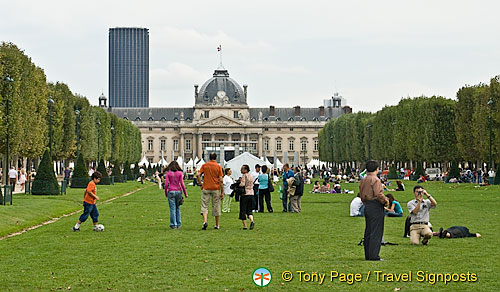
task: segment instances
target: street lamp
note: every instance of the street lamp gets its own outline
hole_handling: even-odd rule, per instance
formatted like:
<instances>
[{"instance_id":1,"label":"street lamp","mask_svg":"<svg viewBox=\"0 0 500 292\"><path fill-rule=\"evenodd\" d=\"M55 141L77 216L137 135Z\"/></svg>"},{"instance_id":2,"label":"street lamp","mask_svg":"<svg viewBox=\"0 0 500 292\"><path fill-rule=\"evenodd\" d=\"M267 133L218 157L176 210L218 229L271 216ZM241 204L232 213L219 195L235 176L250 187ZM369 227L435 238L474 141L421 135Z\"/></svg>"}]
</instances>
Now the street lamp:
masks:
<instances>
[{"instance_id":1,"label":"street lamp","mask_svg":"<svg viewBox=\"0 0 500 292\"><path fill-rule=\"evenodd\" d=\"M99 119L98 118L96 124L97 122L98 136L98 152L97 163L101 162L100 161L100 134L101 136L100 131L100 129L101 123Z\"/></svg>"},{"instance_id":2,"label":"street lamp","mask_svg":"<svg viewBox=\"0 0 500 292\"><path fill-rule=\"evenodd\" d=\"M332 161L331 159L332 163L332 167L333 169L334 159L334 152L333 141L334 137L332 136L330 136L332 148L331 146L332 149L331 154Z\"/></svg>"},{"instance_id":3,"label":"street lamp","mask_svg":"<svg viewBox=\"0 0 500 292\"><path fill-rule=\"evenodd\" d=\"M490 98L487 104L488 104L490 108L489 117L489 166L490 170L493 166L492 159L492 110L494 102L493 101L492 97L491 96Z\"/></svg>"},{"instance_id":4,"label":"street lamp","mask_svg":"<svg viewBox=\"0 0 500 292\"><path fill-rule=\"evenodd\" d=\"M54 101L52 97L53 96L49 96L48 102L49 110L49 153L52 160L52 144L53 140L52 123L52 114Z\"/></svg>"},{"instance_id":5,"label":"street lamp","mask_svg":"<svg viewBox=\"0 0 500 292\"><path fill-rule=\"evenodd\" d=\"M392 147L394 156L394 167L396 167L396 151L395 147L396 143L395 144L395 139L393 139ZM393 128L392 130L393 136L394 138L394 133L395 133L394 129L397 124L397 122L395 118L392 123Z\"/></svg>"},{"instance_id":6,"label":"street lamp","mask_svg":"<svg viewBox=\"0 0 500 292\"><path fill-rule=\"evenodd\" d=\"M371 149L370 145L371 141L371 130L372 124L370 123L369 122L366 126L368 139L367 143L368 149L368 160L372 159L371 158Z\"/></svg>"},{"instance_id":7,"label":"street lamp","mask_svg":"<svg viewBox=\"0 0 500 292\"><path fill-rule=\"evenodd\" d=\"M79 152L80 137L79 130L80 112L81 111L77 109L75 110L76 120L76 129L77 143L76 148L77 151L76 156L78 160Z\"/></svg>"},{"instance_id":8,"label":"street lamp","mask_svg":"<svg viewBox=\"0 0 500 292\"><path fill-rule=\"evenodd\" d=\"M6 130L6 161L4 164L4 171L5 185L9 185L10 183L9 178L8 180L8 175L10 160L9 154L10 147L9 138L10 130L9 132L10 124L9 120L10 102L10 94L6 94L7 99L6 100L6 124L5 122ZM10 85L14 81L8 74L4 79L4 81L8 83Z\"/></svg>"}]
</instances>

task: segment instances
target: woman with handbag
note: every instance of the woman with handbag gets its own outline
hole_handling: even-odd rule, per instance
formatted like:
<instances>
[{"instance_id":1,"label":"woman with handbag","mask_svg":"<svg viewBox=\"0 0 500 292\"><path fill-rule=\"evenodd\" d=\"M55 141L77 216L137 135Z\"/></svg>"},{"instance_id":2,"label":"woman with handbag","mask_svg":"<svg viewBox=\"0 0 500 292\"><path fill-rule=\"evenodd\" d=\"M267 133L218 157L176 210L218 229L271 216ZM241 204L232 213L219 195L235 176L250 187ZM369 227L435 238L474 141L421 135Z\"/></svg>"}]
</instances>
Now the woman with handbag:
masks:
<instances>
[{"instance_id":1,"label":"woman with handbag","mask_svg":"<svg viewBox=\"0 0 500 292\"><path fill-rule=\"evenodd\" d=\"M250 169L248 165L242 165L241 170L242 176L240 182L240 186L245 188L245 193L241 196L240 201L240 208L239 219L242 220L243 226L243 230L247 230L247 224L246 220L248 216L251 222L250 225L250 230L254 229L254 225L255 225L252 211L254 191L253 190L253 176L249 173Z\"/></svg>"},{"instance_id":2,"label":"woman with handbag","mask_svg":"<svg viewBox=\"0 0 500 292\"><path fill-rule=\"evenodd\" d=\"M170 209L170 228L177 229L181 227L181 220L180 207L183 203L184 199L182 196L182 191L187 199L188 195L183 181L183 172L179 165L176 161L172 161L167 167L165 177L165 194L168 200Z\"/></svg>"},{"instance_id":3,"label":"woman with handbag","mask_svg":"<svg viewBox=\"0 0 500 292\"><path fill-rule=\"evenodd\" d=\"M264 210L264 198L266 203L268 212L272 214L273 210L271 204L271 195L270 195L274 190L273 183L269 176L268 172L267 174L268 169L266 165L263 165L261 171L262 169L262 173L258 176L259 184L259 208L258 212L263 214Z\"/></svg>"}]
</instances>

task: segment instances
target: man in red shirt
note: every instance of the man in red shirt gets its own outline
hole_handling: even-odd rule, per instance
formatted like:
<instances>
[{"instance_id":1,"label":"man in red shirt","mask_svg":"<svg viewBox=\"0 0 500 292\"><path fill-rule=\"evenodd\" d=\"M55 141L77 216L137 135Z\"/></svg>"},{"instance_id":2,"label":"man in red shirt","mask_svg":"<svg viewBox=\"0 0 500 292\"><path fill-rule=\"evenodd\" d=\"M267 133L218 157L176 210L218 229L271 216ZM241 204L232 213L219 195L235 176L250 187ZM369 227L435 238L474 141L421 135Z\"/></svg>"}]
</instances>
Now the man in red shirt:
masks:
<instances>
[{"instance_id":1,"label":"man in red shirt","mask_svg":"<svg viewBox=\"0 0 500 292\"><path fill-rule=\"evenodd\" d=\"M99 214L95 203L99 198L96 193L96 186L100 181L102 177L101 172L96 171L92 173L91 180L88 185L85 191L84 196L84 201L83 203L84 209L83 213L73 228L73 231L80 231L80 225L87 220L90 214L94 226L93 230L97 232L98 218Z\"/></svg>"},{"instance_id":2,"label":"man in red shirt","mask_svg":"<svg viewBox=\"0 0 500 292\"><path fill-rule=\"evenodd\" d=\"M212 199L212 214L215 218L216 224L214 229L219 229L219 218L221 214L220 201L224 198L223 185L223 176L222 167L217 163L216 159L217 157L215 153L210 153L210 161L203 165L197 175L197 181L199 185L201 185L202 192L201 201L201 213L204 222L202 229L206 231L208 224L207 222L208 218L208 207L211 197ZM201 183L201 175L204 174L203 186Z\"/></svg>"}]
</instances>

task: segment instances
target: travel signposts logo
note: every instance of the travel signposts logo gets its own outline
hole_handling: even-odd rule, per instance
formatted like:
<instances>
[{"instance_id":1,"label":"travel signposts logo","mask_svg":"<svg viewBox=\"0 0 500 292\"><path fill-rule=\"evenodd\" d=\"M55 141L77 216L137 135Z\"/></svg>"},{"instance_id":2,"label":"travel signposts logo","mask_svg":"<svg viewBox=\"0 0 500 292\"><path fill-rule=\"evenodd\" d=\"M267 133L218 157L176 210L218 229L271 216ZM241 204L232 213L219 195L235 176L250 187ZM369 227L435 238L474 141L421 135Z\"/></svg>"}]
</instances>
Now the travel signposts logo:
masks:
<instances>
[{"instance_id":1,"label":"travel signposts logo","mask_svg":"<svg viewBox=\"0 0 500 292\"><path fill-rule=\"evenodd\" d=\"M264 287L268 285L271 281L272 277L271 273L268 269L264 268L258 268L253 272L252 277L253 281L256 285L260 287Z\"/></svg>"}]
</instances>

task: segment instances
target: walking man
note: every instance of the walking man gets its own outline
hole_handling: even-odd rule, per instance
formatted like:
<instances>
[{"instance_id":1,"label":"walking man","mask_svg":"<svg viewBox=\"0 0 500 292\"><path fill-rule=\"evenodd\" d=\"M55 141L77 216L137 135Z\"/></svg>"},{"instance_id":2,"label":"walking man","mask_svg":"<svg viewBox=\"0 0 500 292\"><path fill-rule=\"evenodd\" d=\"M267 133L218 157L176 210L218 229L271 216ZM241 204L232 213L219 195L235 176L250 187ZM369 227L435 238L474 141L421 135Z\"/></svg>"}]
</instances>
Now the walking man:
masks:
<instances>
[{"instance_id":1,"label":"walking man","mask_svg":"<svg viewBox=\"0 0 500 292\"><path fill-rule=\"evenodd\" d=\"M217 157L215 153L210 153L210 161L202 165L201 169L197 174L197 181L202 190L201 203L201 213L204 223L201 229L206 230L208 226L207 219L208 221L208 207L211 197L212 201L212 216L214 216L216 221L214 229L219 229L219 219L221 214L220 201L224 198L223 181L223 176L222 167L217 163L216 159ZM201 182L201 175L204 174L203 185Z\"/></svg>"},{"instance_id":2,"label":"walking man","mask_svg":"<svg viewBox=\"0 0 500 292\"><path fill-rule=\"evenodd\" d=\"M383 192L383 188L380 180L377 176L379 169L378 161L370 160L366 162L367 175L361 180L359 188L361 199L365 207L364 211L365 219L364 247L365 255L365 260L377 261L382 260L379 256L384 228L384 206L388 206L389 202Z\"/></svg>"}]
</instances>

